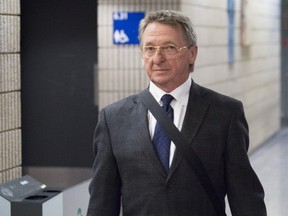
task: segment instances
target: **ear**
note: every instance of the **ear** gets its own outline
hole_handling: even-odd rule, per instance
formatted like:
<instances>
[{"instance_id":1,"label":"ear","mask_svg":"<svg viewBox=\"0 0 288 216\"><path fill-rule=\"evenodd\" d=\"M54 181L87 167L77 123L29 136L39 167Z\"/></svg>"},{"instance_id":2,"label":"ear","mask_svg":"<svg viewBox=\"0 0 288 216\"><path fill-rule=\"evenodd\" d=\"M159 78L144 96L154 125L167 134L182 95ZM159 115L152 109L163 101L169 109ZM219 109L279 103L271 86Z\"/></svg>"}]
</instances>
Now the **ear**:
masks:
<instances>
[{"instance_id":1,"label":"ear","mask_svg":"<svg viewBox=\"0 0 288 216\"><path fill-rule=\"evenodd\" d=\"M198 51L198 47L199 46L195 45L189 48L189 61L190 65L195 63Z\"/></svg>"}]
</instances>

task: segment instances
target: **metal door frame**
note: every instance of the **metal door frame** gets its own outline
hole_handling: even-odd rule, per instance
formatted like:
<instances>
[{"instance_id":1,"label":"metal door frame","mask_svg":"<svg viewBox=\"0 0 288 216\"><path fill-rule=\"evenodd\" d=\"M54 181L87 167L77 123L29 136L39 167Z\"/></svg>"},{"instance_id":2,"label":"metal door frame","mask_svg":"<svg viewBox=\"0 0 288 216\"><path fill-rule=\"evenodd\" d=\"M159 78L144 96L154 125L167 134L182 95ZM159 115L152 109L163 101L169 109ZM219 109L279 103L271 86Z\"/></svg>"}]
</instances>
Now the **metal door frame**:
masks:
<instances>
[{"instance_id":1,"label":"metal door frame","mask_svg":"<svg viewBox=\"0 0 288 216\"><path fill-rule=\"evenodd\" d=\"M281 9L281 123L282 127L287 127L288 125L288 0L282 0Z\"/></svg>"}]
</instances>

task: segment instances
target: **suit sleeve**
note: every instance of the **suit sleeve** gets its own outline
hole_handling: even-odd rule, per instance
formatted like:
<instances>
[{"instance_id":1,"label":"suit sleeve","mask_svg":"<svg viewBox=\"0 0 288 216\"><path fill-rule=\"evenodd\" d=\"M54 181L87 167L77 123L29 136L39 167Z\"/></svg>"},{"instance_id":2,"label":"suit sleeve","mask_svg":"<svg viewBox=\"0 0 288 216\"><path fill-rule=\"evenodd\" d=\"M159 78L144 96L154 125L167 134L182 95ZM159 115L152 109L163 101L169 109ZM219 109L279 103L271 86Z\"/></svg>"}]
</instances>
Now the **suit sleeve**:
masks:
<instances>
[{"instance_id":1,"label":"suit sleeve","mask_svg":"<svg viewBox=\"0 0 288 216\"><path fill-rule=\"evenodd\" d=\"M248 131L248 126L244 114L243 106L241 103L235 110L232 116L229 127L228 132L226 151L226 170L227 192L228 199L232 215L243 216L267 216L266 209L264 202L264 191L262 186L257 176L251 166L249 160L247 153L249 144Z\"/></svg>"},{"instance_id":2,"label":"suit sleeve","mask_svg":"<svg viewBox=\"0 0 288 216\"><path fill-rule=\"evenodd\" d=\"M89 203L87 216L119 216L120 208L121 195L120 190L120 186L121 182L116 161L112 151L110 139L109 128L108 130L105 114L105 110L101 110L99 120L95 130L93 147L94 147L95 160L93 166L93 175L92 180L89 186L90 199Z\"/></svg>"}]
</instances>

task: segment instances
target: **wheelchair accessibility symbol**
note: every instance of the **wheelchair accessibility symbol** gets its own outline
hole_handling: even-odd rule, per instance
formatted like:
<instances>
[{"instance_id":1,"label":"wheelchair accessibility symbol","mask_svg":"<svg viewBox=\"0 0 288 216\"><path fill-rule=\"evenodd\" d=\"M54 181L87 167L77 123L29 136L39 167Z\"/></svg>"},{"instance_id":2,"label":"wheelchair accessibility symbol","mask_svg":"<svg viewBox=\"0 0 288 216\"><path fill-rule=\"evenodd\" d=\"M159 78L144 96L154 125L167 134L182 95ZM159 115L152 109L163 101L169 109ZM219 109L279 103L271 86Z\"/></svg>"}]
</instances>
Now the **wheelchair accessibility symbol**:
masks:
<instances>
[{"instance_id":1,"label":"wheelchair accessibility symbol","mask_svg":"<svg viewBox=\"0 0 288 216\"><path fill-rule=\"evenodd\" d=\"M129 38L128 36L123 29L121 30L115 30L114 33L114 42L117 43L124 44L128 42L129 42Z\"/></svg>"}]
</instances>

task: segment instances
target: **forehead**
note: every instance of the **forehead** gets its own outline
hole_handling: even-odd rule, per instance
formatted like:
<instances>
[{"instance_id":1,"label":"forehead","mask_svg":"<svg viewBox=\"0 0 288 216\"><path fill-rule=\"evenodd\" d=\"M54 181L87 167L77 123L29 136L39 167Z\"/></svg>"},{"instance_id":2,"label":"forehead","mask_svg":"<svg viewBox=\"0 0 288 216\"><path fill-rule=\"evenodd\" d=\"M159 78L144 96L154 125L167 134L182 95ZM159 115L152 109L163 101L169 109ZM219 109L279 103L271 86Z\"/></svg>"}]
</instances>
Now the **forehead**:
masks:
<instances>
[{"instance_id":1,"label":"forehead","mask_svg":"<svg viewBox=\"0 0 288 216\"><path fill-rule=\"evenodd\" d=\"M172 25L164 24L157 22L153 22L149 24L148 24L143 34L143 36L142 40L144 45L147 44L153 44L158 45L168 43L174 43L178 45L183 45L185 41L183 31L180 25Z\"/></svg>"}]
</instances>

